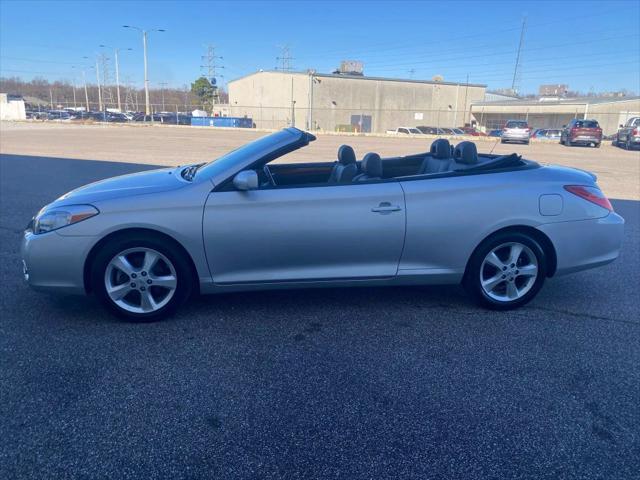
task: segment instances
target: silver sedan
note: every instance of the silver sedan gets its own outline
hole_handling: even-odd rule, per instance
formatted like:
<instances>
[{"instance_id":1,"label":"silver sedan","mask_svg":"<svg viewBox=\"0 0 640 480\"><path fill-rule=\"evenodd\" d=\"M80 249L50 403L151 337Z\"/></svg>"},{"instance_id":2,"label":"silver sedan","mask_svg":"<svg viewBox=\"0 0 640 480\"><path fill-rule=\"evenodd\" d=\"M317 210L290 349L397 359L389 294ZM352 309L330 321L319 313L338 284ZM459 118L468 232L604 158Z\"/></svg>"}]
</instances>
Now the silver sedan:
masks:
<instances>
[{"instance_id":1,"label":"silver sedan","mask_svg":"<svg viewBox=\"0 0 640 480\"><path fill-rule=\"evenodd\" d=\"M479 155L473 142L463 142L452 148L446 139L435 140L429 152L383 159L371 152L358 161L352 147L341 146L337 159L303 164L277 162L279 158L314 141L315 136L292 127L260 138L209 163L157 170L104 180L71 191L40 210L24 234L22 252L25 279L34 289L82 294L93 293L114 313L135 321L155 320L172 312L192 294L283 288L435 284L462 284L481 306L496 309L512 309L530 301L549 277L607 264L618 257L625 221L617 215L589 172L553 166L544 166L516 155Z\"/></svg>"}]
</instances>

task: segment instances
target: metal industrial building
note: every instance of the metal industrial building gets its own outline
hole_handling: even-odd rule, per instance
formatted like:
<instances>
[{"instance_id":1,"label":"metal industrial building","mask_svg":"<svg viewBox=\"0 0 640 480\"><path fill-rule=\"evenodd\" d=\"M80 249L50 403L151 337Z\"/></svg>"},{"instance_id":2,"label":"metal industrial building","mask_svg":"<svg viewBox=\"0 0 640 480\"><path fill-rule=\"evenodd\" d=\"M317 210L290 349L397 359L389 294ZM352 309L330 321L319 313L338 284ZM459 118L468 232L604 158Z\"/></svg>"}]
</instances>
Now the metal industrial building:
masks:
<instances>
[{"instance_id":1,"label":"metal industrial building","mask_svg":"<svg viewBox=\"0 0 640 480\"><path fill-rule=\"evenodd\" d=\"M613 98L609 97L566 99L550 101L528 100L476 102L471 106L471 119L482 129L490 130L502 127L508 119L526 119L532 128L560 128L574 118L597 120L606 136L616 132L619 124L623 124L629 117L640 115L640 97Z\"/></svg>"},{"instance_id":2,"label":"metal industrial building","mask_svg":"<svg viewBox=\"0 0 640 480\"><path fill-rule=\"evenodd\" d=\"M311 72L261 71L230 81L228 85L230 116L250 117L257 128L280 128L291 124L310 130L374 132L379 133L402 126L432 126L451 127L462 126L469 123L470 107L473 102L483 101L485 94L485 85L405 79L383 78L344 74L322 74Z\"/></svg>"}]
</instances>

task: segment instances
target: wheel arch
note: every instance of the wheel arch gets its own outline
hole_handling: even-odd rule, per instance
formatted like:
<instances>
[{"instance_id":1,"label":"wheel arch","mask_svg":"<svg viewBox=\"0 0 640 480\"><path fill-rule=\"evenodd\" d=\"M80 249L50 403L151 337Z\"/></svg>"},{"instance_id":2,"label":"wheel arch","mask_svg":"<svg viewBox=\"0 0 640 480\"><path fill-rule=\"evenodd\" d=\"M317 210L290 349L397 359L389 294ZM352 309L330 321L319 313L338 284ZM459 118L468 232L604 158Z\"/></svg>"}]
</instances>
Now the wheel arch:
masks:
<instances>
[{"instance_id":1,"label":"wheel arch","mask_svg":"<svg viewBox=\"0 0 640 480\"><path fill-rule=\"evenodd\" d=\"M540 244L545 254L547 273L547 277L551 277L555 274L557 266L557 254L554 245L547 235L534 227L525 225L512 225L496 230L486 236L478 243L467 261L465 268L464 277L466 277L471 260L480 246L488 239L495 235L505 233L523 233L529 235Z\"/></svg>"},{"instance_id":2,"label":"wheel arch","mask_svg":"<svg viewBox=\"0 0 640 480\"><path fill-rule=\"evenodd\" d=\"M172 243L185 257L190 265L190 269L192 274L193 288L196 293L199 292L199 280L196 267L192 257L182 244L170 235L160 231L148 228L127 228L112 232L107 235L98 241L91 249L85 260L83 270L83 281L86 294L92 293L93 287L91 283L91 268L97 254L102 246L116 239L136 234L141 234Z\"/></svg>"}]
</instances>

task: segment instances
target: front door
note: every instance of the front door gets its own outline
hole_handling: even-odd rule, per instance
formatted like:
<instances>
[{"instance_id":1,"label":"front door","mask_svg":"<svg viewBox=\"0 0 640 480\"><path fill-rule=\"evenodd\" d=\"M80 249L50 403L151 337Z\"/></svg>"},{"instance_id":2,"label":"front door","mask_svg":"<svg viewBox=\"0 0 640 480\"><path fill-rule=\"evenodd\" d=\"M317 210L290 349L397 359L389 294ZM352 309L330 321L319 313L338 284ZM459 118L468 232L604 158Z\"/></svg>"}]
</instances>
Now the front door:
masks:
<instances>
[{"instance_id":1,"label":"front door","mask_svg":"<svg viewBox=\"0 0 640 480\"><path fill-rule=\"evenodd\" d=\"M207 257L215 283L222 284L391 277L396 275L404 241L405 229L405 207L403 190L395 181L371 184L360 184L266 189L247 191L212 192L206 202L203 221L203 235Z\"/></svg>"}]
</instances>

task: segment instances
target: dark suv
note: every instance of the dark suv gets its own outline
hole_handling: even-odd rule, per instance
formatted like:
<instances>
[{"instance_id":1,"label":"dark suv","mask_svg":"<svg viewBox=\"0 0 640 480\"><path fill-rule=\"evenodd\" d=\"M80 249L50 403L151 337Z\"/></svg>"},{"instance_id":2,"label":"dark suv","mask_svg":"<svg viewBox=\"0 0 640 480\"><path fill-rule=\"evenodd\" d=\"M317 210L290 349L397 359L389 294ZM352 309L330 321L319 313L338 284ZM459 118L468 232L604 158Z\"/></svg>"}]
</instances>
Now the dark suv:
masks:
<instances>
[{"instance_id":1,"label":"dark suv","mask_svg":"<svg viewBox=\"0 0 640 480\"><path fill-rule=\"evenodd\" d=\"M564 126L560 138L560 143L567 146L580 145L578 144L600 147L602 139L602 130L596 120L588 120L572 119L569 124Z\"/></svg>"}]
</instances>

